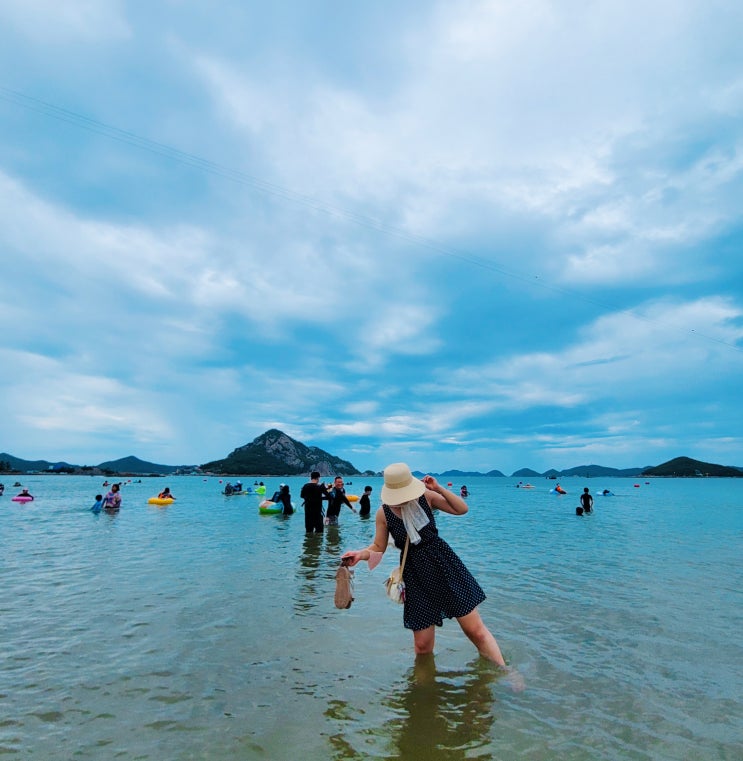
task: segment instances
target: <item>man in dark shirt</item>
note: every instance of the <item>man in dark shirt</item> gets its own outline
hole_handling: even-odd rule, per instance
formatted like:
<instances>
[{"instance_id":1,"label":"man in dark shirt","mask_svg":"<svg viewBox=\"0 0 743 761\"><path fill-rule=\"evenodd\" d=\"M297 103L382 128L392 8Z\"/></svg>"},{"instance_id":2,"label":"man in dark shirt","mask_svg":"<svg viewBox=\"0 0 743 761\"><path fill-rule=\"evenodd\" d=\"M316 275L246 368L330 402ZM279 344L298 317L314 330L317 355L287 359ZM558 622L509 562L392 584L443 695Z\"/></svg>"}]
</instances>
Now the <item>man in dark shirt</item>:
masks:
<instances>
[{"instance_id":1,"label":"man in dark shirt","mask_svg":"<svg viewBox=\"0 0 743 761\"><path fill-rule=\"evenodd\" d=\"M330 497L324 484L319 484L320 474L318 471L313 471L310 476L311 480L303 486L300 493L300 497L304 502L305 527L306 533L311 533L315 532L319 533L323 533L323 513L322 504L323 500L330 500Z\"/></svg>"},{"instance_id":2,"label":"man in dark shirt","mask_svg":"<svg viewBox=\"0 0 743 761\"><path fill-rule=\"evenodd\" d=\"M357 512L347 497L345 491L343 478L336 475L333 486L329 493L330 501L327 512L328 521L329 525L337 525L340 512L342 505L346 504L353 512Z\"/></svg>"}]
</instances>

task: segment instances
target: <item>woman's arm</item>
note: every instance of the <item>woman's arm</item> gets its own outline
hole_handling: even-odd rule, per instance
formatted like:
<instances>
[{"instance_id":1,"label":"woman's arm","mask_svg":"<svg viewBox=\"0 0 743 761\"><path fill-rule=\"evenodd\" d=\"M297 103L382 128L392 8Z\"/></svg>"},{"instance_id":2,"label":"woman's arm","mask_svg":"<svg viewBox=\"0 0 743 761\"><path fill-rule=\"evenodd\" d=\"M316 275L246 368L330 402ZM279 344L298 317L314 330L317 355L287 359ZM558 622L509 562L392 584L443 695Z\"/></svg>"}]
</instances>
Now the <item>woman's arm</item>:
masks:
<instances>
[{"instance_id":1,"label":"woman's arm","mask_svg":"<svg viewBox=\"0 0 743 761\"><path fill-rule=\"evenodd\" d=\"M441 486L434 477L427 475L422 479L427 489L425 495L426 499L431 507L455 515L462 515L468 513L468 507L466 503L460 496L449 490Z\"/></svg>"},{"instance_id":2,"label":"woman's arm","mask_svg":"<svg viewBox=\"0 0 743 761\"><path fill-rule=\"evenodd\" d=\"M342 560L347 561L347 565L352 566L356 565L360 561L369 560L372 552L380 553L384 553L387 549L389 538L389 532L384 514L383 508L380 507L376 513L375 522L375 536L371 545L361 550L353 551L349 551L343 554Z\"/></svg>"}]
</instances>

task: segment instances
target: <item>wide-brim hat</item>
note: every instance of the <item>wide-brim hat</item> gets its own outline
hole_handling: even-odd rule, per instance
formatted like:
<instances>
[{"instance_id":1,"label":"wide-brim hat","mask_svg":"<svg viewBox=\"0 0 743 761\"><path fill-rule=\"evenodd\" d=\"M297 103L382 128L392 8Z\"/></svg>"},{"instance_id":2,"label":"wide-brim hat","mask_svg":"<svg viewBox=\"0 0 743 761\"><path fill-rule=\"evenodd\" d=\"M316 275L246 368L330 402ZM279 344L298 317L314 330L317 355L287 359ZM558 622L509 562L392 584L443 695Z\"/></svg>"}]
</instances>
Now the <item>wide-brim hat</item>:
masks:
<instances>
[{"instance_id":1,"label":"wide-brim hat","mask_svg":"<svg viewBox=\"0 0 743 761\"><path fill-rule=\"evenodd\" d=\"M387 466L384 470L384 484L381 490L381 496L384 503L388 505L398 505L418 498L427 490L423 482L413 476L406 463L394 463Z\"/></svg>"}]
</instances>

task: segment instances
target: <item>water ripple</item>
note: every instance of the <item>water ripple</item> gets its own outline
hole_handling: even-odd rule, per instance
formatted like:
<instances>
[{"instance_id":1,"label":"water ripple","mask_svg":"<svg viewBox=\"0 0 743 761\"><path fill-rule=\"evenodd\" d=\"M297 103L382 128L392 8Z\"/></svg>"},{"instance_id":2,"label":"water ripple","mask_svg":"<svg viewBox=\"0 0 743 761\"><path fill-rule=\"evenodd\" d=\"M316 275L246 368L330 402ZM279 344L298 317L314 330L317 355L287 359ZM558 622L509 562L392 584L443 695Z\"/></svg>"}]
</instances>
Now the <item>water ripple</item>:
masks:
<instances>
[{"instance_id":1,"label":"water ripple","mask_svg":"<svg viewBox=\"0 0 743 761\"><path fill-rule=\"evenodd\" d=\"M225 499L216 480L169 479L179 502L163 511L145 504L156 488L153 482L125 485L123 510L115 517L88 512L97 481L85 478L33 477L38 501L27 510L0 499L0 610L4 659L0 677L0 753L30 759L250 759L479 759L676 761L681 758L741 758L743 647L740 642L743 577L739 558L743 526L739 482L707 479L690 482L657 481L637 491L620 479L606 484L618 496L598 500L594 516L575 517L572 497L556 498L543 487L524 493L509 479L482 479L473 488L470 513L465 518L440 517L441 532L472 570L489 596L481 610L508 658L525 675L527 690L517 694L475 655L455 624L448 622L437 634L436 658L425 668L414 662L410 633L401 628L401 609L388 603L382 592L382 578L397 560L387 557L375 573L357 568L354 606L341 612L333 607L334 573L342 551L369 543L374 525L344 514L341 528L320 537L305 537L301 513L288 519L258 516L256 498ZM288 480L296 495L302 480Z\"/></svg>"}]
</instances>

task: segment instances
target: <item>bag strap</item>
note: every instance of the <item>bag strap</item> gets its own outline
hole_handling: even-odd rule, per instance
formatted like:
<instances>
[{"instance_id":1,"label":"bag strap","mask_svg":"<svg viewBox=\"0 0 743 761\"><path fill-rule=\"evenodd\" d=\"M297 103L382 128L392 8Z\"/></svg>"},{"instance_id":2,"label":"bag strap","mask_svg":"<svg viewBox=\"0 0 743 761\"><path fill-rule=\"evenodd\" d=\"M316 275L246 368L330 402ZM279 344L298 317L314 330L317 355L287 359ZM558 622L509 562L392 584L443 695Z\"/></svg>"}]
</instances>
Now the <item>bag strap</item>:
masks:
<instances>
[{"instance_id":1,"label":"bag strap","mask_svg":"<svg viewBox=\"0 0 743 761\"><path fill-rule=\"evenodd\" d=\"M406 542L403 554L403 556L400 568L401 570L401 577L404 570L410 539L408 535L406 538Z\"/></svg>"}]
</instances>

